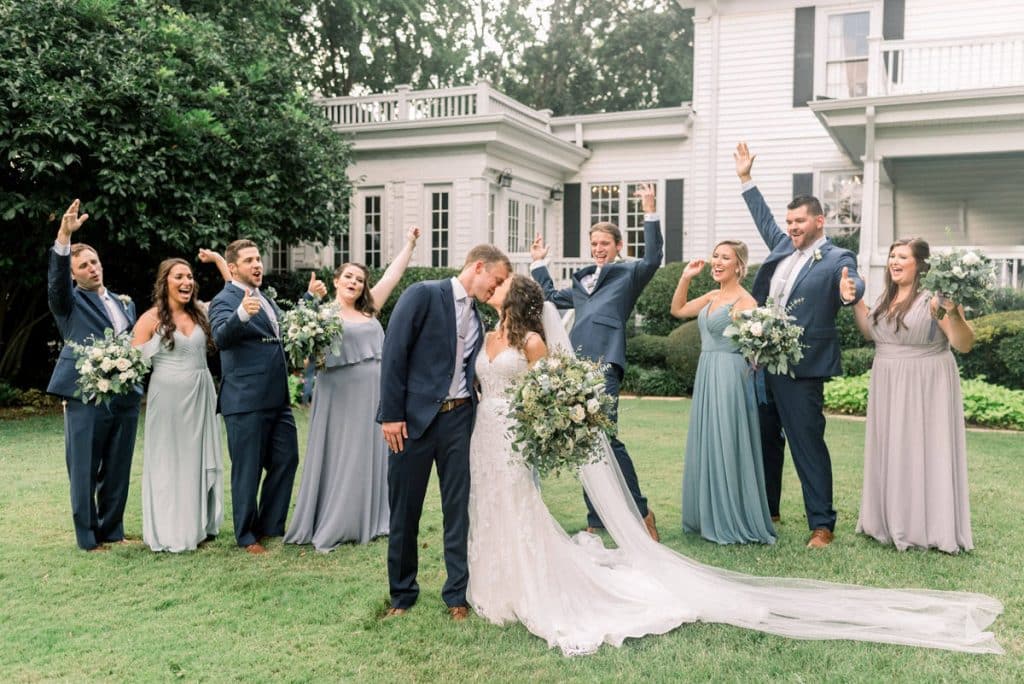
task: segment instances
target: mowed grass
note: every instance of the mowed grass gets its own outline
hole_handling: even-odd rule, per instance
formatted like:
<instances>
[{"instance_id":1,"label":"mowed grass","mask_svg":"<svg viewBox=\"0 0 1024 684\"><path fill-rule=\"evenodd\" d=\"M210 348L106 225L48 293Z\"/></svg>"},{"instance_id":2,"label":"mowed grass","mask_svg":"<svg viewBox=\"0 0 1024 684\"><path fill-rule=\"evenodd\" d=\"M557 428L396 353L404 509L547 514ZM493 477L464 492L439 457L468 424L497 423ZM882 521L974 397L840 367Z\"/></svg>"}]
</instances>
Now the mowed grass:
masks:
<instances>
[{"instance_id":1,"label":"mowed grass","mask_svg":"<svg viewBox=\"0 0 1024 684\"><path fill-rule=\"evenodd\" d=\"M441 557L441 520L436 481L431 486L421 527L420 602L402 619L381 620L387 602L386 539L325 554L271 540L267 556L252 557L235 547L230 524L230 491L223 535L199 552L178 555L154 554L141 544L141 425L125 528L133 542L100 554L84 554L76 549L70 518L60 415L0 422L0 681L80 680L291 681L327 680L394 681L880 681L1024 681L1024 542L1023 451L1020 434L970 432L968 439L975 552L954 557L938 552L899 552L854 534L862 474L863 422L830 418L827 438L833 454L838 522L836 542L825 551L805 550L807 533L798 480L787 464L779 543L774 546L720 547L680 531L682 453L688 417L689 401L625 399L620 424L667 545L702 562L752 574L790 576L891 587L922 587L987 593L1003 601L1007 610L992 626L1007 654L983 656L858 642L793 640L722 625L688 624L667 635L634 640L587 657L565 658L518 625L498 627L475 616L460 625L448 620L439 593L445 577ZM584 511L577 481L565 477L544 482L544 495L557 519L571 532L583 527ZM307 413L299 410L300 450L304 447Z\"/></svg>"}]
</instances>

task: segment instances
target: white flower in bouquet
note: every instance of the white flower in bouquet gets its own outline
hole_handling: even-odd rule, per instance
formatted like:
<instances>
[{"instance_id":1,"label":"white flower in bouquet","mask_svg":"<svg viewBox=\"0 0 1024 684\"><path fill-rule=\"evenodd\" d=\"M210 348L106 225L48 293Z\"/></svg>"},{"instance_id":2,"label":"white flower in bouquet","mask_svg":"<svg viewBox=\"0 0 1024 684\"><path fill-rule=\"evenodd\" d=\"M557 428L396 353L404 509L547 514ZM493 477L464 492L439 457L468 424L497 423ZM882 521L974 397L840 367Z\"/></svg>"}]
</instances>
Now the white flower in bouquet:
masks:
<instances>
[{"instance_id":1,"label":"white flower in bouquet","mask_svg":"<svg viewBox=\"0 0 1024 684\"><path fill-rule=\"evenodd\" d=\"M113 398L134 391L138 382L144 375L149 367L140 350L132 347L127 333L116 337L110 328L104 331L104 337L99 339L92 337L80 344L72 342L68 343L73 350L79 375L75 396L81 397L85 403L106 404Z\"/></svg>"},{"instance_id":2,"label":"white flower in bouquet","mask_svg":"<svg viewBox=\"0 0 1024 684\"><path fill-rule=\"evenodd\" d=\"M921 277L921 287L961 305L967 310L977 312L981 311L987 306L997 281L994 267L989 259L982 254L974 251L954 250L948 253L934 254L928 259L929 269ZM945 315L945 309L940 307L935 316L940 319Z\"/></svg>"},{"instance_id":3,"label":"white flower in bouquet","mask_svg":"<svg viewBox=\"0 0 1024 684\"><path fill-rule=\"evenodd\" d=\"M749 330L751 334L758 337L762 336L763 332L763 326L759 321L754 321L749 325Z\"/></svg>"},{"instance_id":4,"label":"white flower in bouquet","mask_svg":"<svg viewBox=\"0 0 1024 684\"><path fill-rule=\"evenodd\" d=\"M108 357L101 360L100 365L100 369L104 372L108 372L112 370L116 367L115 361Z\"/></svg>"},{"instance_id":5,"label":"white flower in bouquet","mask_svg":"<svg viewBox=\"0 0 1024 684\"><path fill-rule=\"evenodd\" d=\"M101 361L104 355L104 350L98 346L91 348L89 354L89 358L95 361Z\"/></svg>"},{"instance_id":6,"label":"white flower in bouquet","mask_svg":"<svg viewBox=\"0 0 1024 684\"><path fill-rule=\"evenodd\" d=\"M511 426L510 432L517 461L535 469L542 476L552 473L559 474L561 470L574 470L583 465L596 461L601 455L601 435L612 435L615 429L608 415L614 401L605 391L601 366L595 362L562 354L553 354L542 359L524 375L517 385L509 389Z\"/></svg>"},{"instance_id":7,"label":"white flower in bouquet","mask_svg":"<svg viewBox=\"0 0 1024 684\"><path fill-rule=\"evenodd\" d=\"M96 381L96 386L99 391L105 393L110 391L111 385L109 379L101 378Z\"/></svg>"},{"instance_id":8,"label":"white flower in bouquet","mask_svg":"<svg viewBox=\"0 0 1024 684\"><path fill-rule=\"evenodd\" d=\"M313 358L318 367L323 367L328 352L340 355L343 326L339 310L333 302L317 303L303 300L295 307L284 313L281 328L284 332L283 346L294 368L301 368L306 358Z\"/></svg>"},{"instance_id":9,"label":"white flower in bouquet","mask_svg":"<svg viewBox=\"0 0 1024 684\"><path fill-rule=\"evenodd\" d=\"M117 370L123 372L128 371L131 367L131 360L122 356L115 361L115 365Z\"/></svg>"},{"instance_id":10,"label":"white flower in bouquet","mask_svg":"<svg viewBox=\"0 0 1024 684\"><path fill-rule=\"evenodd\" d=\"M770 300L765 306L741 312L740 317L726 328L722 335L733 339L740 353L754 369L763 368L774 374L787 374L794 377L793 368L803 357L803 345L800 339L804 329L792 322L796 319L786 311L774 305Z\"/></svg>"}]
</instances>

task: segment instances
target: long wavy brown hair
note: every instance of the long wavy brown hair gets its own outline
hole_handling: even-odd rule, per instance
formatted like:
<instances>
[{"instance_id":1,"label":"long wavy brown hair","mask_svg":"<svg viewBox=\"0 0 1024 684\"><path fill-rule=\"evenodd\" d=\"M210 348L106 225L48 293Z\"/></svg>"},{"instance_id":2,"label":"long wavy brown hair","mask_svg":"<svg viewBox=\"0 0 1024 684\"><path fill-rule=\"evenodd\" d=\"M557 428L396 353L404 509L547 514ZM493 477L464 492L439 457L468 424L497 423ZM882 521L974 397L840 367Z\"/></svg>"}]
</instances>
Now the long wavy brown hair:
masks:
<instances>
[{"instance_id":1,"label":"long wavy brown hair","mask_svg":"<svg viewBox=\"0 0 1024 684\"><path fill-rule=\"evenodd\" d=\"M884 276L885 290L872 315L874 324L878 325L879 319L884 315L887 321L895 319L897 332L901 327L907 328L903 321L905 316L916 300L921 288L920 283L923 276L930 268L926 260L930 257L930 247L925 240L916 237L895 240L890 246L888 253L891 255L894 249L899 246L905 246L909 247L916 264L916 272L913 287L913 295L893 306L899 288L892 280L890 271L887 264Z\"/></svg>"},{"instance_id":2,"label":"long wavy brown hair","mask_svg":"<svg viewBox=\"0 0 1024 684\"><path fill-rule=\"evenodd\" d=\"M544 295L540 285L528 276L516 274L511 276L511 281L502 309L500 324L505 333L506 339L510 346L520 349L524 348L527 335L531 332L537 332L543 338L543 313Z\"/></svg>"},{"instance_id":3,"label":"long wavy brown hair","mask_svg":"<svg viewBox=\"0 0 1024 684\"><path fill-rule=\"evenodd\" d=\"M168 283L170 272L174 266L183 265L192 271L191 265L183 259L177 258L170 258L160 262L152 295L153 301L157 310L158 328L168 349L174 349L174 341L173 334L176 329L169 301L169 290ZM199 284L194 279L193 284L192 298L185 304L184 309L194 323L201 327L206 337L208 351L213 353L216 349L207 315L198 305Z\"/></svg>"},{"instance_id":4,"label":"long wavy brown hair","mask_svg":"<svg viewBox=\"0 0 1024 684\"><path fill-rule=\"evenodd\" d=\"M337 280L347 268L352 267L358 268L362 271L364 278L364 289L354 303L355 309L364 314L370 316L376 315L377 309L372 296L371 290L370 273L368 267L363 264L355 262L346 262L339 266L334 272L333 279Z\"/></svg>"}]
</instances>

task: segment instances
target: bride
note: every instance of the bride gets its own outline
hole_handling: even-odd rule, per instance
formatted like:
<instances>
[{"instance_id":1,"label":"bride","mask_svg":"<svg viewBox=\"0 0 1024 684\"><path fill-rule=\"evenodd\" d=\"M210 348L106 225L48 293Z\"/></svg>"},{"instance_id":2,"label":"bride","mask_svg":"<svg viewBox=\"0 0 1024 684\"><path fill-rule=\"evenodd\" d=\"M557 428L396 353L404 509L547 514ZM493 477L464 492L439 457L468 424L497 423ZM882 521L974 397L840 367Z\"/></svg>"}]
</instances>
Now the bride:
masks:
<instances>
[{"instance_id":1,"label":"bride","mask_svg":"<svg viewBox=\"0 0 1024 684\"><path fill-rule=\"evenodd\" d=\"M593 653L604 643L619 646L628 637L665 633L686 622L719 622L795 638L876 641L981 653L1002 653L992 633L984 630L1002 610L1001 602L980 594L919 590L893 590L834 584L810 580L748 576L699 564L650 539L609 450L599 462L580 469L580 479L618 548L607 550L597 536L582 531L571 538L547 511L530 469L516 462L510 444L506 389L515 385L526 370L550 349L572 351L555 309L544 302L541 288L528 277L515 275L498 290L490 303L500 310L499 329L487 335L475 368L483 390L470 447L471 472L468 600L479 615L498 625L517 621L566 655Z\"/></svg>"}]
</instances>

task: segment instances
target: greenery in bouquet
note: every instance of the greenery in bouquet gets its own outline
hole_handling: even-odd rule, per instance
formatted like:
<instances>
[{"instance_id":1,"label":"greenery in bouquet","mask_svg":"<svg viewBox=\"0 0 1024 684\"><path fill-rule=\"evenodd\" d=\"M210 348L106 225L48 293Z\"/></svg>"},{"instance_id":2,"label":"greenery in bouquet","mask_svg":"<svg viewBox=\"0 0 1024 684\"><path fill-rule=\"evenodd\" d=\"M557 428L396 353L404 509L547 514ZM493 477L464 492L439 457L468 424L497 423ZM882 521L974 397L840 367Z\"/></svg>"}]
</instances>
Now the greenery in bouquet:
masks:
<instances>
[{"instance_id":1,"label":"greenery in bouquet","mask_svg":"<svg viewBox=\"0 0 1024 684\"><path fill-rule=\"evenodd\" d=\"M319 303L308 300L302 300L293 308L284 313L281 322L283 345L293 368L302 368L307 358L314 359L317 367L323 367L328 351L336 355L340 354L343 329L342 319L336 305L332 302Z\"/></svg>"},{"instance_id":2,"label":"greenery in bouquet","mask_svg":"<svg viewBox=\"0 0 1024 684\"><path fill-rule=\"evenodd\" d=\"M112 329L107 328L102 338L91 336L82 343L68 342L75 356L75 366L79 373L75 396L82 398L83 403L107 404L117 396L127 394L140 385L150 366L140 350L132 346L128 334L115 335Z\"/></svg>"},{"instance_id":3,"label":"greenery in bouquet","mask_svg":"<svg viewBox=\"0 0 1024 684\"><path fill-rule=\"evenodd\" d=\"M996 290L997 282L995 271L990 259L975 251L954 250L947 253L932 254L928 260L929 269L921 278L921 287L963 306L965 310L979 313L984 310ZM945 315L945 309L940 307L935 316L940 319Z\"/></svg>"},{"instance_id":4,"label":"greenery in bouquet","mask_svg":"<svg viewBox=\"0 0 1024 684\"><path fill-rule=\"evenodd\" d=\"M533 468L542 476L566 470L575 471L581 466L597 461L601 455L601 437L614 434L614 425L609 416L614 399L606 393L603 365L564 353L552 353L535 364L516 386L509 388L512 446L522 463Z\"/></svg>"},{"instance_id":5,"label":"greenery in bouquet","mask_svg":"<svg viewBox=\"0 0 1024 684\"><path fill-rule=\"evenodd\" d=\"M796 319L789 314L789 310L774 306L770 298L765 306L743 311L736 320L725 329L724 336L732 338L741 354L754 369L763 368L774 374L788 374L793 377L793 368L803 357L803 345L800 340L804 328L792 322Z\"/></svg>"}]
</instances>

